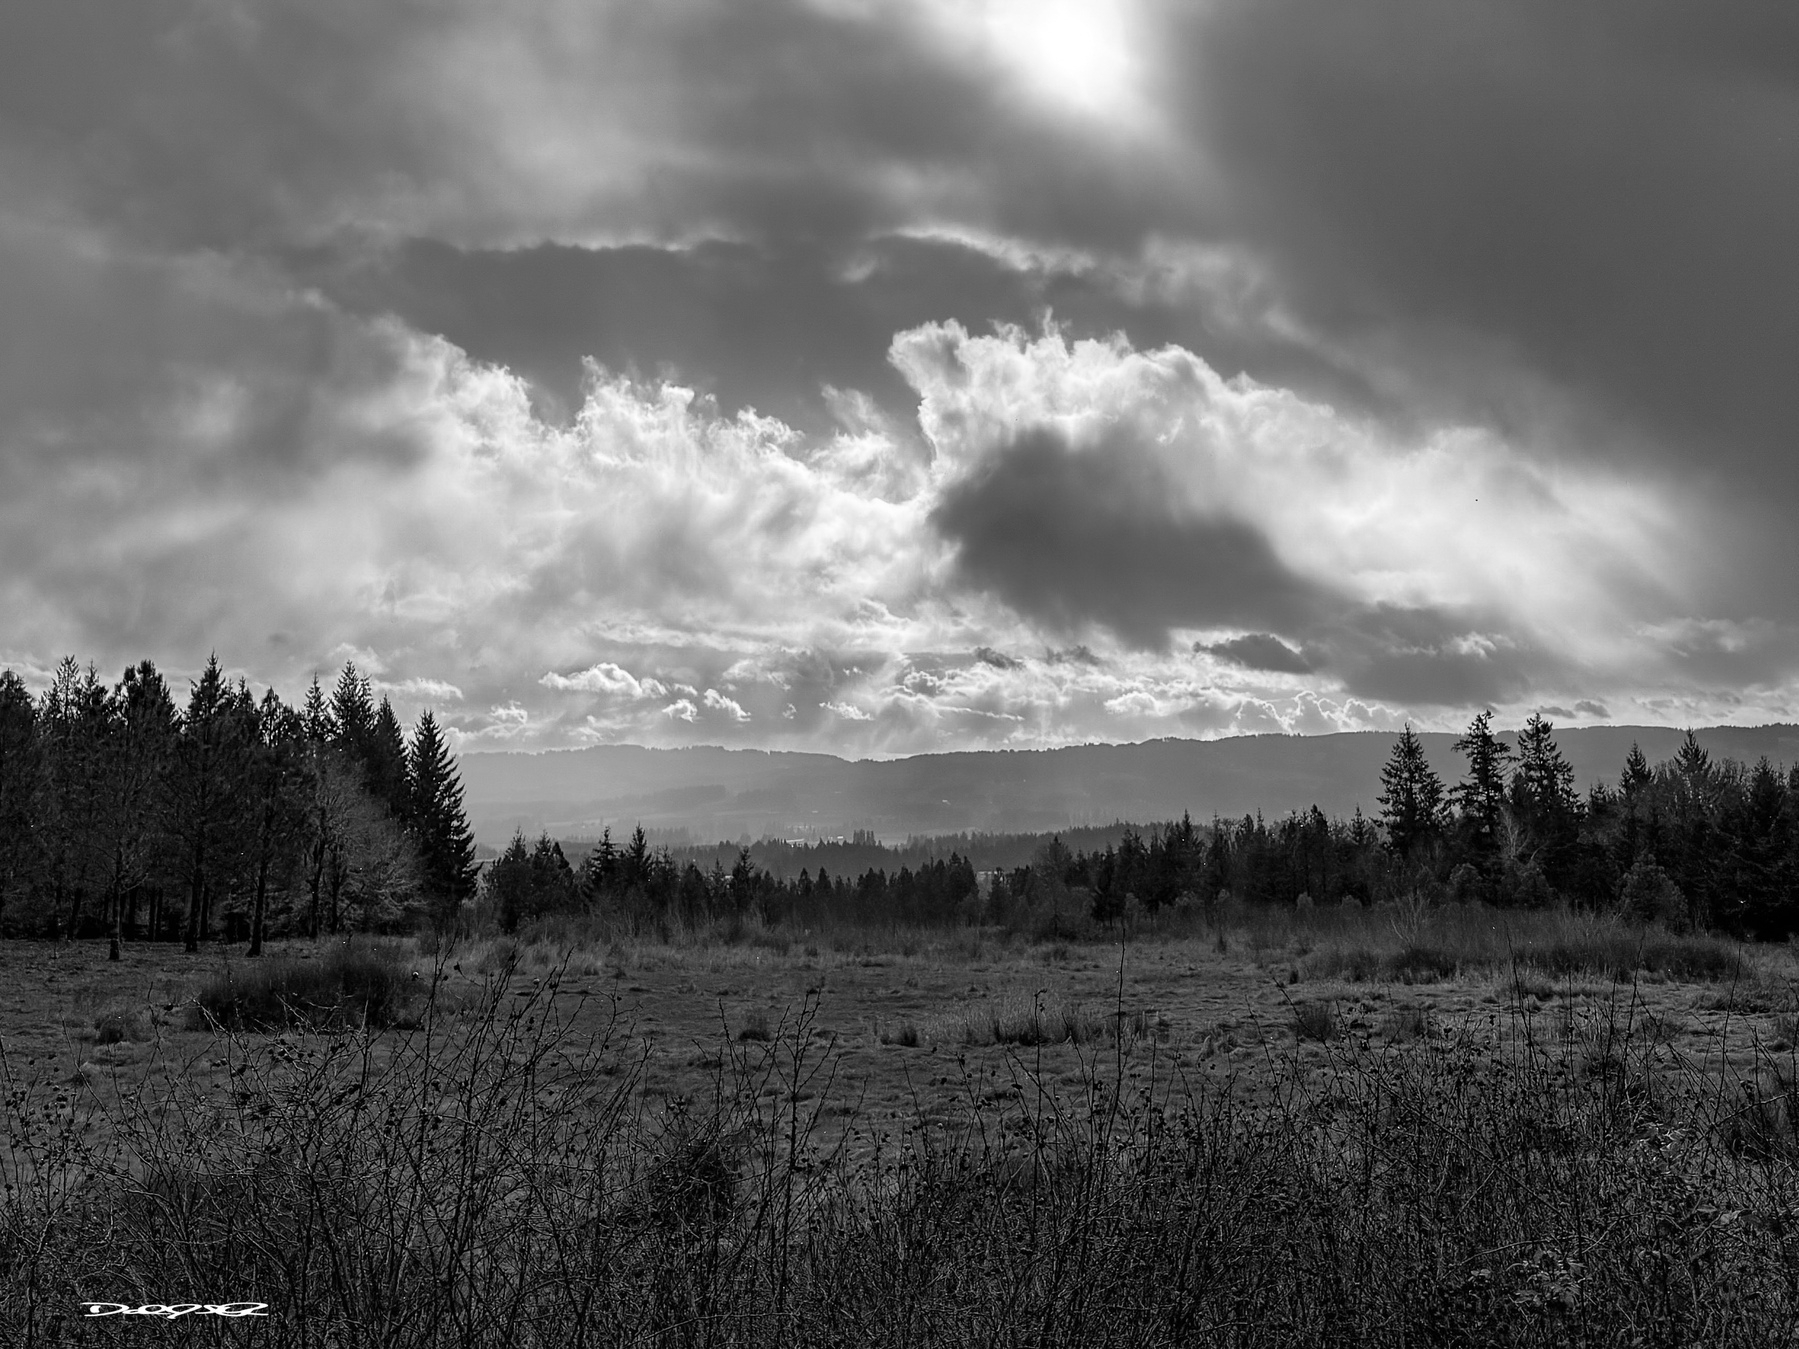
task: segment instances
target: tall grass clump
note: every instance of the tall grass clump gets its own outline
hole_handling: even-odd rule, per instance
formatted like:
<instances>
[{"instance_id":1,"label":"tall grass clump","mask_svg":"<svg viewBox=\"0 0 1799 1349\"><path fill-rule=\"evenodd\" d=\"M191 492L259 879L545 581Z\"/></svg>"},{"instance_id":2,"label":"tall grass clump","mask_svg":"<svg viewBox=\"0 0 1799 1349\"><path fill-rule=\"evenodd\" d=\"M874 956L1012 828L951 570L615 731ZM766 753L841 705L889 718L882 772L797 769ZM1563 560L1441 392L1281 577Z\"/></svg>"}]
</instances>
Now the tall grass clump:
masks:
<instances>
[{"instance_id":1,"label":"tall grass clump","mask_svg":"<svg viewBox=\"0 0 1799 1349\"><path fill-rule=\"evenodd\" d=\"M1638 973L1690 982L1735 982L1752 978L1753 968L1737 943L1705 933L1677 933L1631 923L1615 916L1573 913L1559 910L1502 912L1476 905L1455 905L1406 915L1403 922L1378 910L1337 917L1321 912L1308 941L1300 929L1261 936L1265 945L1304 943L1306 973L1313 978L1340 978L1354 981L1441 982L1469 974L1503 974L1525 966L1552 978L1581 977L1623 981Z\"/></svg>"},{"instance_id":2,"label":"tall grass clump","mask_svg":"<svg viewBox=\"0 0 1799 1349\"><path fill-rule=\"evenodd\" d=\"M209 1022L226 1029L251 1031L290 1028L388 1027L401 1017L415 980L405 947L396 941L352 940L322 945L315 955L290 952L258 960L229 963L203 985L195 997L189 1018L194 1029L203 1029Z\"/></svg>"}]
</instances>

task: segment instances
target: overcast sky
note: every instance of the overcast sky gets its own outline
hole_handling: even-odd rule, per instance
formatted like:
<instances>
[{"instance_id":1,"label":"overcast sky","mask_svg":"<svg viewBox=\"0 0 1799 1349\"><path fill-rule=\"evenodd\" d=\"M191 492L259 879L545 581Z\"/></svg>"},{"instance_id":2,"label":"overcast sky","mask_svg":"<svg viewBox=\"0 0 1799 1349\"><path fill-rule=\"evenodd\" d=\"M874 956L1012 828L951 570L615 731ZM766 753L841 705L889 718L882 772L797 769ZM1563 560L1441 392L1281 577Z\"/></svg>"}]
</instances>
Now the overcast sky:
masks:
<instances>
[{"instance_id":1,"label":"overcast sky","mask_svg":"<svg viewBox=\"0 0 1799 1349\"><path fill-rule=\"evenodd\" d=\"M215 649L229 669L293 697L353 658L408 718L433 705L471 749L636 741L824 749L845 754L1464 723L1472 712L1671 724L1799 720L1799 9L1788 0L653 0L9 0L0 10L0 659L38 685L64 653L117 673L147 655L179 681Z\"/></svg>"}]
</instances>

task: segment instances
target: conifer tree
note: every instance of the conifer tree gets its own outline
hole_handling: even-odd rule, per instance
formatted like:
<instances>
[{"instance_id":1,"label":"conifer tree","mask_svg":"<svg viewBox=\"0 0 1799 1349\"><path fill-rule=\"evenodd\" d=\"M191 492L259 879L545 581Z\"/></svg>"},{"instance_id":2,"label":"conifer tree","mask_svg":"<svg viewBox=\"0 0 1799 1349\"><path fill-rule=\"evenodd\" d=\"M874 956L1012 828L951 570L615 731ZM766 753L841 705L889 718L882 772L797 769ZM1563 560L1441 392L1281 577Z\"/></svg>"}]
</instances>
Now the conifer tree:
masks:
<instances>
[{"instance_id":1,"label":"conifer tree","mask_svg":"<svg viewBox=\"0 0 1799 1349\"><path fill-rule=\"evenodd\" d=\"M112 730L106 741L104 798L102 813L107 889L110 962L120 960L125 895L145 882L152 873L161 840L161 822L157 817L172 761L178 714L166 682L150 660L126 669L110 700Z\"/></svg>"},{"instance_id":2,"label":"conifer tree","mask_svg":"<svg viewBox=\"0 0 1799 1349\"><path fill-rule=\"evenodd\" d=\"M107 692L91 663L84 671L71 655L62 659L43 698L39 721L45 757L46 778L43 817L46 867L55 930L74 936L89 891L100 881L104 847L98 842L104 791L106 739L110 729Z\"/></svg>"},{"instance_id":3,"label":"conifer tree","mask_svg":"<svg viewBox=\"0 0 1799 1349\"><path fill-rule=\"evenodd\" d=\"M1512 750L1491 731L1491 711L1483 710L1471 722L1466 733L1455 742L1454 748L1468 759L1467 773L1451 794L1462 818L1468 823L1478 852L1489 853L1498 847L1507 789L1506 769L1513 757Z\"/></svg>"},{"instance_id":4,"label":"conifer tree","mask_svg":"<svg viewBox=\"0 0 1799 1349\"><path fill-rule=\"evenodd\" d=\"M346 663L332 694L330 708L335 732L334 743L364 772L370 760L376 719L376 712L369 683L357 670L354 663Z\"/></svg>"},{"instance_id":5,"label":"conifer tree","mask_svg":"<svg viewBox=\"0 0 1799 1349\"><path fill-rule=\"evenodd\" d=\"M367 785L370 795L397 820L404 824L410 815L410 793L407 764L407 752L400 724L388 698L383 696L371 726L367 767Z\"/></svg>"},{"instance_id":6,"label":"conifer tree","mask_svg":"<svg viewBox=\"0 0 1799 1349\"><path fill-rule=\"evenodd\" d=\"M270 884L278 869L292 864L307 816L299 785L303 774L307 740L304 714L287 706L270 687L257 710L257 740L251 774L255 801L254 883L248 956L262 955L267 921Z\"/></svg>"},{"instance_id":7,"label":"conifer tree","mask_svg":"<svg viewBox=\"0 0 1799 1349\"><path fill-rule=\"evenodd\" d=\"M188 891L184 945L192 953L207 930L211 895L229 874L247 802L248 770L255 740L254 705L246 689L234 689L226 680L215 655L210 656L200 678L194 682L175 743L169 799L170 832L177 844Z\"/></svg>"},{"instance_id":8,"label":"conifer tree","mask_svg":"<svg viewBox=\"0 0 1799 1349\"><path fill-rule=\"evenodd\" d=\"M1378 796L1390 850L1404 858L1440 834L1444 813L1444 789L1441 780L1429 764L1422 743L1407 723L1382 772L1383 792Z\"/></svg>"},{"instance_id":9,"label":"conifer tree","mask_svg":"<svg viewBox=\"0 0 1799 1349\"><path fill-rule=\"evenodd\" d=\"M1516 771L1513 778L1514 804L1521 806L1532 824L1540 828L1558 829L1578 814L1579 799L1574 789L1574 773L1554 740L1552 724L1539 713L1534 713L1519 734Z\"/></svg>"},{"instance_id":10,"label":"conifer tree","mask_svg":"<svg viewBox=\"0 0 1799 1349\"><path fill-rule=\"evenodd\" d=\"M458 773L431 712L423 712L415 730L409 757L412 825L419 847L422 882L426 897L442 921L448 921L462 900L473 894L476 873L473 838L464 811L463 791Z\"/></svg>"},{"instance_id":11,"label":"conifer tree","mask_svg":"<svg viewBox=\"0 0 1799 1349\"><path fill-rule=\"evenodd\" d=\"M302 729L306 738L314 744L322 746L334 742L338 733L337 723L315 673L300 711Z\"/></svg>"},{"instance_id":12,"label":"conifer tree","mask_svg":"<svg viewBox=\"0 0 1799 1349\"><path fill-rule=\"evenodd\" d=\"M35 701L19 676L10 669L0 672L0 918L4 917L7 903L24 883L32 870L37 844L43 761Z\"/></svg>"}]
</instances>

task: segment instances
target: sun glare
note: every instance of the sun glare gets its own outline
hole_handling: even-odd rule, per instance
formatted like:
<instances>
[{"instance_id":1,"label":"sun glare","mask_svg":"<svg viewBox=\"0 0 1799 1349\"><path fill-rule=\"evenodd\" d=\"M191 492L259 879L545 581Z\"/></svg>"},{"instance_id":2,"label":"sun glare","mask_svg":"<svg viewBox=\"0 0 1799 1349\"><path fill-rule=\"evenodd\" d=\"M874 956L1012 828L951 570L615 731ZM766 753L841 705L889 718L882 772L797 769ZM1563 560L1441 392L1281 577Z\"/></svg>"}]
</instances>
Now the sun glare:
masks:
<instances>
[{"instance_id":1,"label":"sun glare","mask_svg":"<svg viewBox=\"0 0 1799 1349\"><path fill-rule=\"evenodd\" d=\"M1132 94L1133 65L1123 7L1111 0L997 0L988 7L987 26L994 49L1015 66L1033 91L1064 102L1080 111L1102 115L1120 110Z\"/></svg>"},{"instance_id":2,"label":"sun glare","mask_svg":"<svg viewBox=\"0 0 1799 1349\"><path fill-rule=\"evenodd\" d=\"M936 22L953 40L973 46L1006 70L1033 99L1082 115L1113 122L1128 122L1137 116L1138 59L1134 47L1133 0L938 0L932 5Z\"/></svg>"}]
</instances>

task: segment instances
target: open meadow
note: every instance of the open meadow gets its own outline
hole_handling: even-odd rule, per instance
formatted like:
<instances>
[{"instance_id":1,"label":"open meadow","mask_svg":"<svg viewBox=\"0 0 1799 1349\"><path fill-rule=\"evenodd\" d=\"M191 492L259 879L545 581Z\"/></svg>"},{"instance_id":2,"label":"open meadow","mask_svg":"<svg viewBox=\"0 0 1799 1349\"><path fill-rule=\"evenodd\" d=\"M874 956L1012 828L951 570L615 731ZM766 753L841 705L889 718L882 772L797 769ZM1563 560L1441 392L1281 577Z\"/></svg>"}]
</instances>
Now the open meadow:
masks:
<instances>
[{"instance_id":1,"label":"open meadow","mask_svg":"<svg viewBox=\"0 0 1799 1349\"><path fill-rule=\"evenodd\" d=\"M7 1111L1 1317L9 1343L137 1343L151 1326L83 1315L83 1303L266 1302L268 1317L155 1325L159 1340L253 1344L895 1343L1790 1344L1799 1296L1799 1095L1799 967L1789 947L1746 945L1571 914L1448 907L1227 912L1085 942L1035 942L989 929L700 931L641 937L563 922L494 941L277 944L264 959L137 945L116 965L93 943L0 946L0 1042Z\"/></svg>"}]
</instances>

